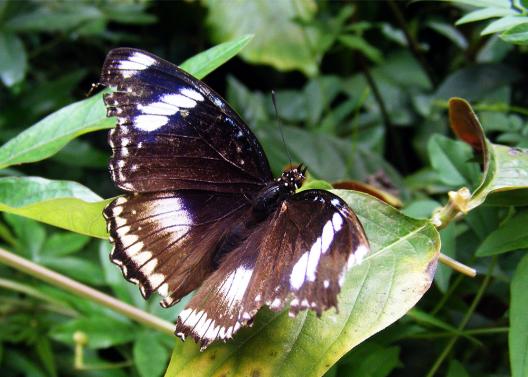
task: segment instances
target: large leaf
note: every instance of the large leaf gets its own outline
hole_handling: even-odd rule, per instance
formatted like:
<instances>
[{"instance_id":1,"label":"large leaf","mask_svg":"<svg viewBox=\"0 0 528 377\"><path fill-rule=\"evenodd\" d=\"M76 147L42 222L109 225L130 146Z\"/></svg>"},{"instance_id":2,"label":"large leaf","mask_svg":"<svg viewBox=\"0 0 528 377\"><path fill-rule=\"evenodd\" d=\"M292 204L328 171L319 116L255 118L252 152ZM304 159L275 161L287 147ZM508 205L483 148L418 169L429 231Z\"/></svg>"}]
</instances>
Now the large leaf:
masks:
<instances>
[{"instance_id":1,"label":"large leaf","mask_svg":"<svg viewBox=\"0 0 528 377\"><path fill-rule=\"evenodd\" d=\"M318 30L302 25L295 21L296 18L308 23L312 19L316 11L316 4L312 0L304 1L295 0L291 1L240 0L235 3L232 2L203 0L209 9L208 22L212 28L214 38L218 41L226 41L248 33L256 35L252 44L241 53L241 57L252 63L263 64L269 64L280 70L289 70L298 69L309 75L317 74L317 63L320 58L320 54L317 50Z\"/></svg>"},{"instance_id":2,"label":"large leaf","mask_svg":"<svg viewBox=\"0 0 528 377\"><path fill-rule=\"evenodd\" d=\"M108 238L102 212L109 200L104 200L87 188L76 182L47 180L39 177L7 177L0 179L0 211L14 214L30 218L79 233L101 238Z\"/></svg>"},{"instance_id":3,"label":"large leaf","mask_svg":"<svg viewBox=\"0 0 528 377\"><path fill-rule=\"evenodd\" d=\"M0 149L0 169L13 165L38 161L50 157L59 151L70 141L83 134L99 130L112 128L116 120L106 117L106 112L101 93L84 100L80 101L63 108L51 114L6 143ZM252 36L244 35L237 39L214 47L195 56L184 63L183 67L191 74L200 79L237 54L250 40Z\"/></svg>"},{"instance_id":4,"label":"large leaf","mask_svg":"<svg viewBox=\"0 0 528 377\"><path fill-rule=\"evenodd\" d=\"M302 312L294 320L285 312L276 315L265 309L259 311L253 328L241 330L234 340L227 343L213 345L202 353L193 341L177 342L166 377L181 376L298 376L301 370L304 376L320 376L348 351L369 337L391 324L413 307L430 286L436 267L440 244L439 236L434 226L425 220L415 220L403 215L393 208L367 195L351 191L333 190L339 195L355 210L365 228L373 253L360 265L349 271L339 299L339 314L330 309L320 319L312 312Z\"/></svg>"},{"instance_id":5,"label":"large leaf","mask_svg":"<svg viewBox=\"0 0 528 377\"><path fill-rule=\"evenodd\" d=\"M528 255L526 255L519 264L512 280L511 287L511 301L509 317L510 317L509 344L509 349L512 377L524 377L528 375L528 322L526 319L526 314L528 311Z\"/></svg>"}]
</instances>

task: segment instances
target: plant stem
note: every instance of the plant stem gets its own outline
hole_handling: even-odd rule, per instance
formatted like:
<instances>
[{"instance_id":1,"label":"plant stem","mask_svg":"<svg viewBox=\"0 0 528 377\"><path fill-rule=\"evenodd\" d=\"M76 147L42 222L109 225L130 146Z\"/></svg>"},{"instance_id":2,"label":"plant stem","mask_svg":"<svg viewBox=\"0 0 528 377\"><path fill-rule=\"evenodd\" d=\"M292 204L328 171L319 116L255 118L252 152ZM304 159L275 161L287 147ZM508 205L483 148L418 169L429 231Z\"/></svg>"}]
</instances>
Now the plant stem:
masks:
<instances>
[{"instance_id":1,"label":"plant stem","mask_svg":"<svg viewBox=\"0 0 528 377\"><path fill-rule=\"evenodd\" d=\"M461 322L457 328L458 330L462 331L465 327L471 318L484 293L488 286L491 280L491 275L495 266L496 262L496 257L493 257L484 280L476 295ZM425 377L433 377L445 359L451 351L459 337L456 333L450 340L440 355L437 359L428 373Z\"/></svg>"},{"instance_id":2,"label":"plant stem","mask_svg":"<svg viewBox=\"0 0 528 377\"><path fill-rule=\"evenodd\" d=\"M430 81L435 88L439 84L435 74L433 70L422 53L419 45L410 32L406 21L399 8L396 4L394 0L389 0L388 4L405 36L410 49L412 53L417 60L424 69Z\"/></svg>"},{"instance_id":3,"label":"plant stem","mask_svg":"<svg viewBox=\"0 0 528 377\"><path fill-rule=\"evenodd\" d=\"M442 253L440 253L439 260L440 262L458 272L468 276L470 277L474 277L478 274L477 273L476 269L470 267Z\"/></svg>"},{"instance_id":4,"label":"plant stem","mask_svg":"<svg viewBox=\"0 0 528 377\"><path fill-rule=\"evenodd\" d=\"M134 307L67 277L32 262L26 259L0 248L0 262L5 264L25 273L63 289L78 296L86 298L120 313L129 318L147 326L168 334L173 334L174 328L173 324Z\"/></svg>"},{"instance_id":5,"label":"plant stem","mask_svg":"<svg viewBox=\"0 0 528 377\"><path fill-rule=\"evenodd\" d=\"M458 336L466 336L485 335L489 335L507 333L510 329L507 327L498 327L496 328L488 328L472 329L461 332ZM449 332L445 331L446 332L437 332L433 333L419 334L409 335L408 338L417 339L427 339L434 338L449 337L453 336L453 332Z\"/></svg>"},{"instance_id":6,"label":"plant stem","mask_svg":"<svg viewBox=\"0 0 528 377\"><path fill-rule=\"evenodd\" d=\"M377 84L372 75L365 59L361 54L358 58L363 73L368 84L371 89L375 99L379 106L385 129L385 131L395 150L391 153L385 152L389 154L389 158L395 161L399 161L399 164L403 172L407 171L407 164L402 146L401 141L390 118L385 102ZM391 144L387 143L386 148Z\"/></svg>"}]
</instances>

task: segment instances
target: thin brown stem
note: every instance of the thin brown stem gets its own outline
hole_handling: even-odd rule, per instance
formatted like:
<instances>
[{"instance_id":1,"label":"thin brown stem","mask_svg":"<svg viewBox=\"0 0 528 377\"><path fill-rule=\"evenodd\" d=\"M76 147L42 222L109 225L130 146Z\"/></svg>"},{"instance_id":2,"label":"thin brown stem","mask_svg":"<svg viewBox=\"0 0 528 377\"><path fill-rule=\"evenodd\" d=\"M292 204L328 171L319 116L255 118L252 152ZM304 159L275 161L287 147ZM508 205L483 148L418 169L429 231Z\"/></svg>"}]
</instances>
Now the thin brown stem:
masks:
<instances>
[{"instance_id":1,"label":"thin brown stem","mask_svg":"<svg viewBox=\"0 0 528 377\"><path fill-rule=\"evenodd\" d=\"M124 315L129 318L147 326L168 334L173 334L175 328L173 324L134 307L96 290L58 273L41 266L6 250L0 248L0 262L67 291L78 296L86 298Z\"/></svg>"},{"instance_id":2,"label":"thin brown stem","mask_svg":"<svg viewBox=\"0 0 528 377\"><path fill-rule=\"evenodd\" d=\"M410 32L406 21L398 6L393 0L389 0L388 4L405 36L410 49L413 55L424 69L429 79L435 88L438 84L438 80L433 70L429 64L428 64L427 60L423 54L418 43L415 39Z\"/></svg>"}]
</instances>

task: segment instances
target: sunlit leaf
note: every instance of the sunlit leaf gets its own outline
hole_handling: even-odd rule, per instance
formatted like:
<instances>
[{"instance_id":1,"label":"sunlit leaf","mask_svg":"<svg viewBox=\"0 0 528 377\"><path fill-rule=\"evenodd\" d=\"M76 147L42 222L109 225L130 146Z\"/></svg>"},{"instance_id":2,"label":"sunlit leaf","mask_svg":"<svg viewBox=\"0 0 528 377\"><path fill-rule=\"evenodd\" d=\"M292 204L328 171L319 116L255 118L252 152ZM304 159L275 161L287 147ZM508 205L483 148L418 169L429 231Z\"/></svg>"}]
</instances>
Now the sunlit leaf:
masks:
<instances>
[{"instance_id":1,"label":"sunlit leaf","mask_svg":"<svg viewBox=\"0 0 528 377\"><path fill-rule=\"evenodd\" d=\"M202 79L217 68L236 55L250 43L254 36L251 34L246 34L227 42L222 43L207 50L188 59L180 65L181 68L190 73L197 78Z\"/></svg>"},{"instance_id":2,"label":"sunlit leaf","mask_svg":"<svg viewBox=\"0 0 528 377\"><path fill-rule=\"evenodd\" d=\"M90 98L69 105L46 117L31 127L27 129L0 147L0 169L13 165L38 161L46 158L56 153L61 149L71 140L83 134L98 130L112 128L115 123L113 119L106 118L106 111L102 101L102 94L97 94Z\"/></svg>"},{"instance_id":3,"label":"sunlit leaf","mask_svg":"<svg viewBox=\"0 0 528 377\"><path fill-rule=\"evenodd\" d=\"M522 24L526 24L528 21L528 17L522 16L506 16L490 23L486 27L480 34L485 35L496 33L503 32L515 26Z\"/></svg>"},{"instance_id":4,"label":"sunlit leaf","mask_svg":"<svg viewBox=\"0 0 528 377\"><path fill-rule=\"evenodd\" d=\"M365 194L341 190L335 190L355 211L363 224L374 253L360 265L350 270L339 298L339 314L330 309L320 319L312 312L303 312L295 319L290 318L286 312L274 314L264 309L259 312L253 328L241 330L234 340L227 343L210 346L204 353L192 340L176 344L166 377L181 376L220 376L227 372L234 376L258 375L262 376L298 376L301 369L304 376L320 376L349 350L404 315L421 297L431 284L436 265L440 243L437 231L428 221L416 220L406 217L391 207Z\"/></svg>"},{"instance_id":5,"label":"sunlit leaf","mask_svg":"<svg viewBox=\"0 0 528 377\"><path fill-rule=\"evenodd\" d=\"M509 43L515 44L524 45L528 44L528 16L526 22L515 26L507 30L499 36L504 40Z\"/></svg>"},{"instance_id":6,"label":"sunlit leaf","mask_svg":"<svg viewBox=\"0 0 528 377\"><path fill-rule=\"evenodd\" d=\"M280 70L289 70L298 69L309 75L314 75L317 71L317 63L321 56L313 46L318 42L318 31L313 28L309 28L294 21L295 17L304 21L310 21L316 12L317 6L312 0L306 1L281 1L269 2L265 0L251 0L239 1L236 6L226 6L225 2L203 0L209 9L208 22L211 27L216 41L227 41L246 34L256 34L252 44L241 53L241 57L253 63L264 64L269 64Z\"/></svg>"},{"instance_id":7,"label":"sunlit leaf","mask_svg":"<svg viewBox=\"0 0 528 377\"><path fill-rule=\"evenodd\" d=\"M79 233L101 238L107 238L105 223L101 212L109 201L101 198L87 188L75 182L65 181L54 181L36 177L12 177L10 178L0 178L0 211L26 217Z\"/></svg>"},{"instance_id":8,"label":"sunlit leaf","mask_svg":"<svg viewBox=\"0 0 528 377\"><path fill-rule=\"evenodd\" d=\"M502 7L487 7L482 9L478 9L468 13L458 20L457 19L456 25L460 25L473 22L485 20L490 18L503 17L509 15L514 15L516 14L515 10L509 7L504 8Z\"/></svg>"}]
</instances>

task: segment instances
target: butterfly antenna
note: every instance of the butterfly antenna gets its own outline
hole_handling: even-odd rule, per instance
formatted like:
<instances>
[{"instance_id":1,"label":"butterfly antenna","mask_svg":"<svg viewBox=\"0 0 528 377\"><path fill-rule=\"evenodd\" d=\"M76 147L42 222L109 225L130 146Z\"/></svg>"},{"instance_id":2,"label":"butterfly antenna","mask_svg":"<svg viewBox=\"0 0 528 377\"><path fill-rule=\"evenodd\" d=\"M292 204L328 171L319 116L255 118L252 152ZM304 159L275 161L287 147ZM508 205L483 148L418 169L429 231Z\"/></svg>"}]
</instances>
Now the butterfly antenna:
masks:
<instances>
[{"instance_id":1,"label":"butterfly antenna","mask_svg":"<svg viewBox=\"0 0 528 377\"><path fill-rule=\"evenodd\" d=\"M285 147L289 161L289 165L291 166L292 165L292 161L290 153L286 143L285 140L282 128L279 120L277 107L276 100L276 93L273 89L271 93L272 95L272 100L275 112L277 126L278 126L282 140L283 143Z\"/></svg>"}]
</instances>

